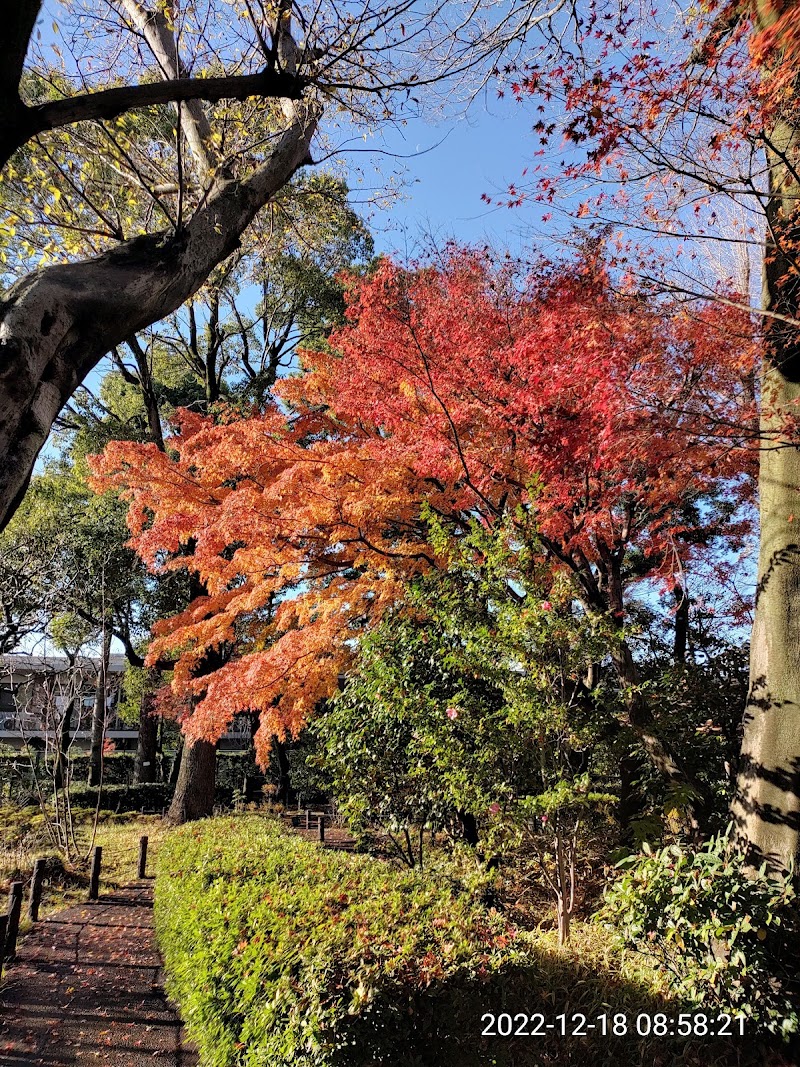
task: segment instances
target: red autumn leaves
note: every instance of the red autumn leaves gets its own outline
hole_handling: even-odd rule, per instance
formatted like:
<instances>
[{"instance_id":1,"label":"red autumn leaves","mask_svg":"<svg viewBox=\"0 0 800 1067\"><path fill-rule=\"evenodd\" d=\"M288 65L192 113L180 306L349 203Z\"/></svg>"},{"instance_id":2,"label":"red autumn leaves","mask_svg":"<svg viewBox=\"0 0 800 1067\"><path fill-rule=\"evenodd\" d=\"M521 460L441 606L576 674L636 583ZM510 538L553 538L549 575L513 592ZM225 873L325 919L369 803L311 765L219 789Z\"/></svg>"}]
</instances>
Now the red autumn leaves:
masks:
<instances>
[{"instance_id":1,"label":"red autumn leaves","mask_svg":"<svg viewBox=\"0 0 800 1067\"><path fill-rule=\"evenodd\" d=\"M648 303L636 293L617 293L602 263L591 258L569 266L543 263L527 275L472 251L454 250L441 266L408 271L384 261L368 279L351 281L347 325L332 336L329 351L302 354L304 373L281 383L275 405L249 418L203 418L185 413L167 456L148 446L114 442L96 464L98 488L121 487L130 499L133 544L153 566L194 569L208 590L183 613L158 624L149 656L176 658L173 690L196 704L184 727L194 736L218 737L237 710L260 710L259 751L264 757L272 735L297 731L352 658L358 636L401 600L407 579L438 561L421 514L424 504L450 523L476 518L490 525L517 508L534 517L552 568L568 568L584 586L606 555L638 549L645 573L666 575L705 547L710 526L749 495L754 456L752 379L756 356L748 319L714 303L686 308ZM223 643L236 650L228 665L200 679L193 676L206 651ZM738 536L740 527L715 530Z\"/></svg>"}]
</instances>

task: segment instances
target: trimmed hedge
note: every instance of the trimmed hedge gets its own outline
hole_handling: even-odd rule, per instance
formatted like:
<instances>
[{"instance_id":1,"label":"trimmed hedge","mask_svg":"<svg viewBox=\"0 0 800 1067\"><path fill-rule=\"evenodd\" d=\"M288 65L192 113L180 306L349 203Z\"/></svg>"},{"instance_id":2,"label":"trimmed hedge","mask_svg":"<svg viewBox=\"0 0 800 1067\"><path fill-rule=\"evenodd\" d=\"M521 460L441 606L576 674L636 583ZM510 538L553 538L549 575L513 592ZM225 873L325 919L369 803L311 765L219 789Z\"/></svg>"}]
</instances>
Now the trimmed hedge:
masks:
<instances>
[{"instance_id":1,"label":"trimmed hedge","mask_svg":"<svg viewBox=\"0 0 800 1067\"><path fill-rule=\"evenodd\" d=\"M134 785L112 784L102 786L100 802L101 809L117 812L126 812L146 810L158 812L170 805L175 786L163 783L142 783ZM84 808L93 808L97 807L98 787L85 785L71 785L70 790L70 799L73 806Z\"/></svg>"},{"instance_id":2,"label":"trimmed hedge","mask_svg":"<svg viewBox=\"0 0 800 1067\"><path fill-rule=\"evenodd\" d=\"M276 821L255 816L212 819L182 827L162 843L157 862L155 922L171 995L177 1002L205 1067L395 1067L446 1067L644 1064L761 1064L767 1061L752 1042L753 1059L720 1042L589 1035L579 1039L554 1035L483 1038L483 1013L541 1012L550 1022L561 1012L581 1012L590 1017L613 1010L628 1012L632 1027L637 1013L683 1010L653 994L646 981L624 976L621 959L604 956L608 947L587 943L572 952L558 952L548 940L514 932L502 917L452 888L414 871L400 871L383 861L321 848L284 830Z\"/></svg>"}]
</instances>

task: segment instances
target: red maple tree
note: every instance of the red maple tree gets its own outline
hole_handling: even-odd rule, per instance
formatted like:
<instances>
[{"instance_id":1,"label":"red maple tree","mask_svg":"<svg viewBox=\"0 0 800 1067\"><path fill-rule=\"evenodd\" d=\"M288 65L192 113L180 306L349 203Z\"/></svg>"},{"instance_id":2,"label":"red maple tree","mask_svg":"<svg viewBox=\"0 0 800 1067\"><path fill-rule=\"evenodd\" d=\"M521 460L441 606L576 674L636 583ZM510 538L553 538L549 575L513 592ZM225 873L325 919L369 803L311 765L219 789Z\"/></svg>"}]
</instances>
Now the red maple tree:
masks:
<instances>
[{"instance_id":1,"label":"red maple tree","mask_svg":"<svg viewBox=\"0 0 800 1067\"><path fill-rule=\"evenodd\" d=\"M750 495L754 454L752 377L756 352L749 320L717 305L658 306L614 289L600 255L588 255L577 264L540 264L528 275L474 251L454 249L442 266L405 270L385 260L368 279L351 281L346 326L334 334L326 351L301 353L305 372L281 383L275 405L248 418L212 419L182 412L167 455L150 446L113 442L95 464L97 488L120 487L130 499L132 543L151 566L195 571L208 591L184 612L157 625L149 656L176 659L173 690L195 698L184 728L192 737L217 738L237 710L261 712L257 748L264 760L273 734L296 733L352 658L358 635L402 600L407 579L438 562L423 516L423 504L457 527L477 517L488 525L519 508L534 516L542 547L555 570L569 569L585 608L624 619L628 556L636 550L638 574L671 576L710 541L702 531L740 538L744 528L714 522L717 508L727 515ZM197 680L192 669L213 648L234 643L236 656L221 669Z\"/></svg>"}]
</instances>

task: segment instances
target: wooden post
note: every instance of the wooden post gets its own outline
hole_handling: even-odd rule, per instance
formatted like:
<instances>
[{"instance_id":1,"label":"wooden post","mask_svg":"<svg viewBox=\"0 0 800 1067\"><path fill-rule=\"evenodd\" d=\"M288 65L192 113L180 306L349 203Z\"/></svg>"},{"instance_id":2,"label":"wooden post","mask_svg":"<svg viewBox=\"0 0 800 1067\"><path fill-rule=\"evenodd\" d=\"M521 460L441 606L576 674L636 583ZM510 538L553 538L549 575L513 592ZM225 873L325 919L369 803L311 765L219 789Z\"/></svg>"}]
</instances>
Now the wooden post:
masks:
<instances>
[{"instance_id":1,"label":"wooden post","mask_svg":"<svg viewBox=\"0 0 800 1067\"><path fill-rule=\"evenodd\" d=\"M7 915L0 915L0 977L2 973L3 962L5 958L5 946L8 917Z\"/></svg>"},{"instance_id":2,"label":"wooden post","mask_svg":"<svg viewBox=\"0 0 800 1067\"><path fill-rule=\"evenodd\" d=\"M23 894L23 882L15 881L10 884L4 954L6 960L13 960L16 954L16 945L19 927Z\"/></svg>"},{"instance_id":3,"label":"wooden post","mask_svg":"<svg viewBox=\"0 0 800 1067\"><path fill-rule=\"evenodd\" d=\"M139 843L139 852L137 877L143 880L146 876L146 869L148 845L148 835L141 835Z\"/></svg>"},{"instance_id":4,"label":"wooden post","mask_svg":"<svg viewBox=\"0 0 800 1067\"><path fill-rule=\"evenodd\" d=\"M42 893L42 885L45 867L45 860L42 858L37 858L34 864L27 915L30 922L37 922L39 917L39 911Z\"/></svg>"},{"instance_id":5,"label":"wooden post","mask_svg":"<svg viewBox=\"0 0 800 1067\"><path fill-rule=\"evenodd\" d=\"M325 839L325 815L321 813L319 817L319 822L318 826L319 834L319 841L324 843Z\"/></svg>"},{"instance_id":6,"label":"wooden post","mask_svg":"<svg viewBox=\"0 0 800 1067\"><path fill-rule=\"evenodd\" d=\"M99 885L102 855L102 846L95 846L93 850L90 879L89 896L89 900L97 900L99 896Z\"/></svg>"},{"instance_id":7,"label":"wooden post","mask_svg":"<svg viewBox=\"0 0 800 1067\"><path fill-rule=\"evenodd\" d=\"M305 816L305 829L310 831L311 825L311 813L310 809L306 809Z\"/></svg>"}]
</instances>

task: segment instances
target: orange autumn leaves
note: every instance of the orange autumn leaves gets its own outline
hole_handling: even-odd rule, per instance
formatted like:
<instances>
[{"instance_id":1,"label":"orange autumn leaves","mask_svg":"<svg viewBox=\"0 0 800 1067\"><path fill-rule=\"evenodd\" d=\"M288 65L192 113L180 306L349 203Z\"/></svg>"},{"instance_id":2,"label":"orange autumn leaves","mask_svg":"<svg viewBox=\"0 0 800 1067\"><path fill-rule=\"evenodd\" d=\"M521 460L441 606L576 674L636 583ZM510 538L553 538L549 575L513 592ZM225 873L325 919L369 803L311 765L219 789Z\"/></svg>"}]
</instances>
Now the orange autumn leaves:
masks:
<instances>
[{"instance_id":1,"label":"orange autumn leaves","mask_svg":"<svg viewBox=\"0 0 800 1067\"><path fill-rule=\"evenodd\" d=\"M747 318L720 306L651 307L637 295L616 294L601 263L541 264L529 276L472 251L453 250L442 266L406 271L385 260L367 280L351 281L347 325L333 334L329 351L301 353L305 372L280 383L274 404L249 418L205 418L182 412L167 456L148 446L116 442L95 463L97 489L120 488L130 501L131 542L152 567L192 569L207 588L183 613L156 625L149 657L175 659L173 692L194 699L183 728L194 737L217 738L237 711L259 711L258 752L264 760L273 734L296 733L353 659L359 636L402 601L406 581L441 562L429 541L424 506L456 530L474 518L489 525L519 508L532 512L552 567L570 569L584 584L594 578L605 554L638 549L649 572L666 574L698 550L686 504L706 498L705 523L712 521L716 500L733 505L750 491L747 474L756 452L752 438L754 347ZM225 667L195 678L207 650L224 644L234 653Z\"/></svg>"}]
</instances>

